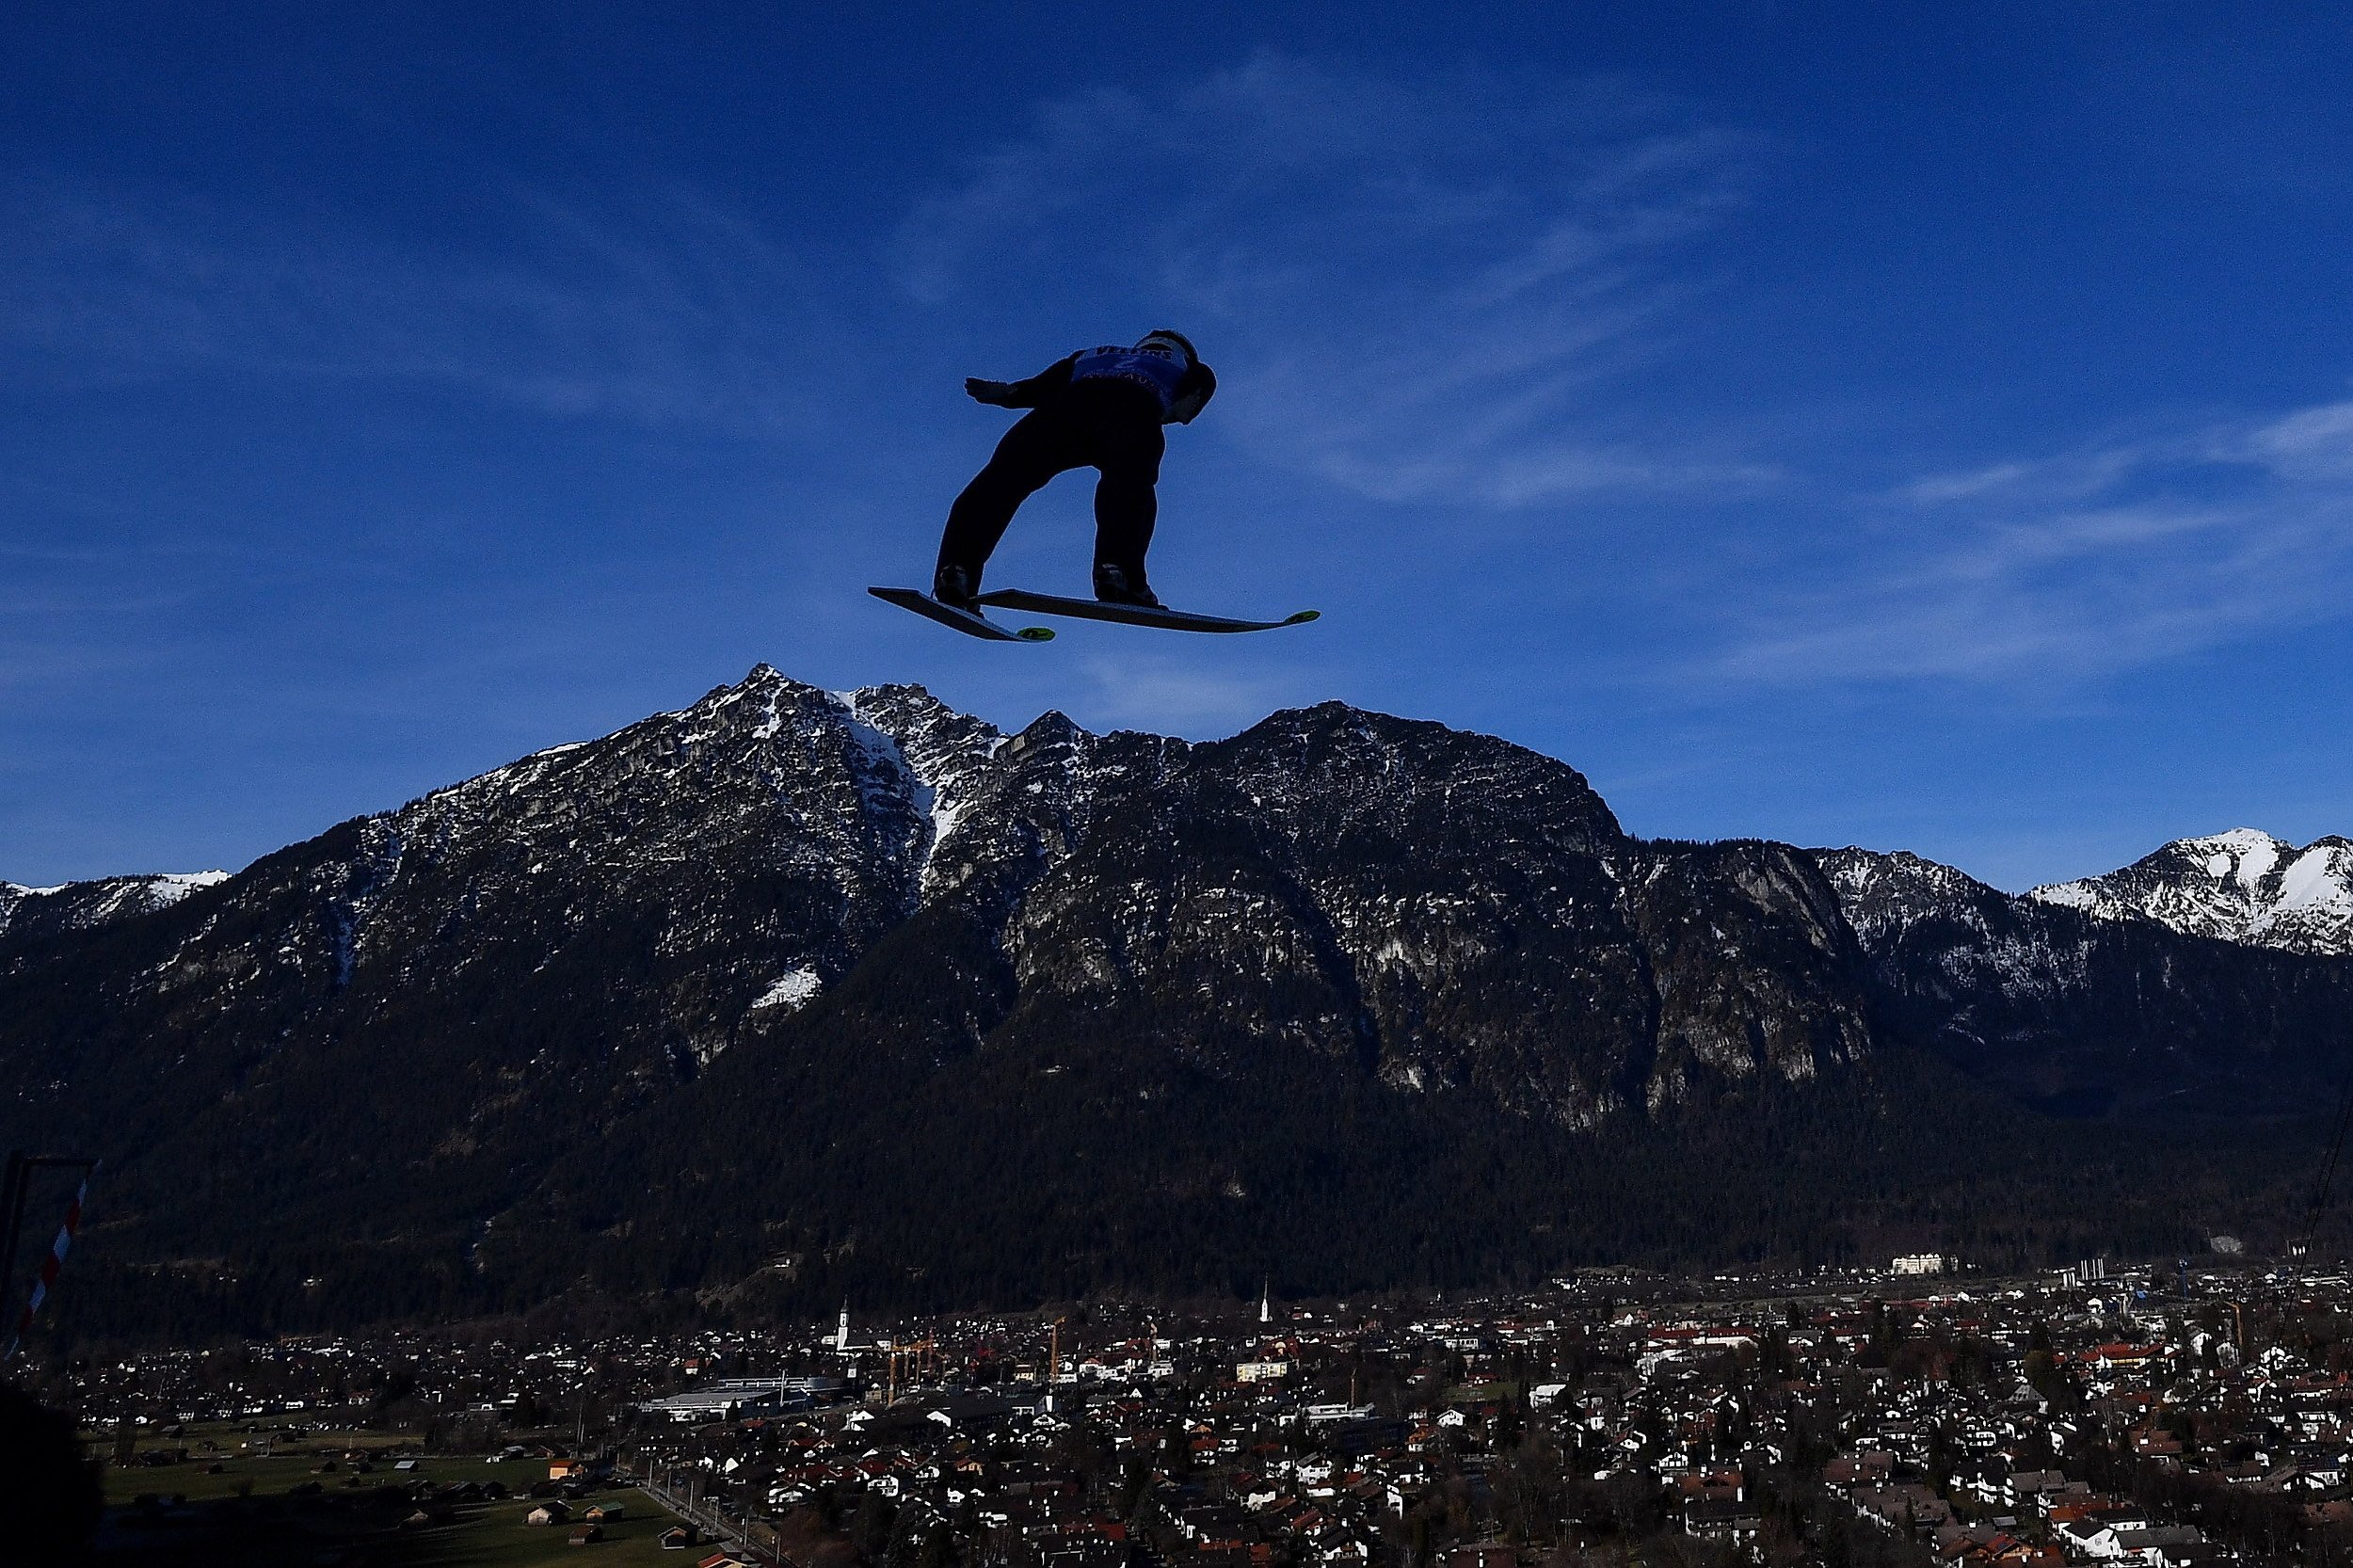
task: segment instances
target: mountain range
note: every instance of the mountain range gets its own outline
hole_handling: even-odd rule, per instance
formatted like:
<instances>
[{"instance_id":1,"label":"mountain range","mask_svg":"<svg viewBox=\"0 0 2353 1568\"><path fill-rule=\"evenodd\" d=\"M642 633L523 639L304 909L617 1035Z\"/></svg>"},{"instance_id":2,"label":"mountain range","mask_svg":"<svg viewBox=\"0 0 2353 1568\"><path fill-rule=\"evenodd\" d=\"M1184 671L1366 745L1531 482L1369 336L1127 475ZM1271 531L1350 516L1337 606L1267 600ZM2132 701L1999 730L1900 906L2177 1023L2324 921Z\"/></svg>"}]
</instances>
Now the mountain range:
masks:
<instances>
[{"instance_id":1,"label":"mountain range","mask_svg":"<svg viewBox=\"0 0 2353 1568\"><path fill-rule=\"evenodd\" d=\"M2109 920L2149 920L2179 932L2303 953L2344 955L2353 952L2353 842L2332 835L2300 849L2255 829L2236 829L2223 834L2175 840L2128 867L2100 877L2038 888L2029 896L2045 904L2081 909Z\"/></svg>"},{"instance_id":2,"label":"mountain range","mask_svg":"<svg viewBox=\"0 0 2353 1568\"><path fill-rule=\"evenodd\" d=\"M586 1304L758 1313L831 1304L1013 1304L1096 1289L1341 1291L1528 1280L1580 1265L1853 1262L1920 1245L2025 1267L2096 1250L2170 1251L2217 1229L2286 1235L2353 1044L2353 857L2341 839L2297 850L2252 833L2182 841L2109 876L2012 896L1913 855L1635 838L1572 767L1498 740L1335 704L1282 712L1222 742L1087 732L1052 712L1010 735L905 685L830 694L762 667L685 709L539 754L220 873L0 889L0 1139L102 1153L74 1320L89 1335L188 1335Z\"/></svg>"}]
</instances>

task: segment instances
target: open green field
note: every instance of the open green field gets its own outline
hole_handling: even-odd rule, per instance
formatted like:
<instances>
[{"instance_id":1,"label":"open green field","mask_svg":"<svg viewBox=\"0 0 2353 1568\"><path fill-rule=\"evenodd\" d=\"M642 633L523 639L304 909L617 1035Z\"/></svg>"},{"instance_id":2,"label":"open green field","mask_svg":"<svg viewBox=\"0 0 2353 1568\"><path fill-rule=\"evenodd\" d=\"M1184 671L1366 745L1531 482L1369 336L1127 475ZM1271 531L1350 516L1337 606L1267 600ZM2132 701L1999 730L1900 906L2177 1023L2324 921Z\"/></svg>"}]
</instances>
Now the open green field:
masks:
<instances>
[{"instance_id":1,"label":"open green field","mask_svg":"<svg viewBox=\"0 0 2353 1568\"><path fill-rule=\"evenodd\" d=\"M407 1568L506 1568L511 1565L588 1561L617 1564L691 1563L716 1548L708 1546L689 1552L663 1551L657 1535L676 1521L639 1494L612 1494L627 1500L631 1517L604 1528L605 1539L584 1549L568 1545L568 1528L535 1528L520 1524L523 1506L501 1504L466 1512L454 1525L419 1529L405 1536L395 1560Z\"/></svg>"},{"instance_id":2,"label":"open green field","mask_svg":"<svg viewBox=\"0 0 2353 1568\"><path fill-rule=\"evenodd\" d=\"M305 1482L317 1482L324 1492L350 1491L424 1479L438 1485L454 1482L499 1480L519 1496L549 1475L545 1459L486 1464L482 1460L447 1457L419 1458L414 1470L394 1470L391 1460L377 1461L366 1474L341 1463L333 1473L313 1474L321 1460L314 1454L289 1455L282 1452L273 1455L226 1453L196 1456L184 1464L156 1466L106 1466L105 1496L109 1505L126 1504L141 1494L184 1494L192 1503L249 1494L257 1497L287 1495ZM221 1465L219 1474L205 1473L213 1463Z\"/></svg>"},{"instance_id":3,"label":"open green field","mask_svg":"<svg viewBox=\"0 0 2353 1568\"><path fill-rule=\"evenodd\" d=\"M202 1564L307 1560L323 1547L363 1545L371 1561L421 1568L485 1568L549 1562L678 1565L705 1554L662 1550L656 1538L677 1519L635 1490L600 1492L576 1504L573 1525L536 1527L522 1522L536 1502L523 1494L549 1475L547 1459L488 1462L462 1456L417 1457L414 1469L395 1470L390 1437L344 1432L268 1443L239 1426L190 1427L181 1435L141 1434L136 1454L184 1448L191 1454L184 1464L115 1465L110 1440L92 1433L94 1447L110 1454L104 1486L111 1515L103 1561L131 1556L160 1568ZM504 1500L454 1506L446 1522L405 1528L399 1522L416 1507L395 1490L421 1479L436 1484L498 1480L515 1495ZM567 1544L580 1513L596 1501L621 1505L626 1517L601 1526L605 1539L581 1549ZM167 1525L151 1524L136 1497L184 1496L191 1509ZM366 1471L341 1457L353 1448L372 1451ZM310 1496L297 1491L312 1483L320 1490Z\"/></svg>"}]
</instances>

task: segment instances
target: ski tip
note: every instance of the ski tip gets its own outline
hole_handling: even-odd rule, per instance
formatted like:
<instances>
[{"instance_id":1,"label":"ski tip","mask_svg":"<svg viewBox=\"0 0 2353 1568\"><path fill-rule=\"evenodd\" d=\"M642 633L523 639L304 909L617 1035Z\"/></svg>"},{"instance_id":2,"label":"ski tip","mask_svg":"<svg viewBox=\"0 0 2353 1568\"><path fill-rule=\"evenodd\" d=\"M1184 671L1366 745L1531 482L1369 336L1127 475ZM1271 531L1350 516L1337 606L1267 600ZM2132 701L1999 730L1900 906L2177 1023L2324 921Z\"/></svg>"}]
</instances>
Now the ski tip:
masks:
<instances>
[{"instance_id":1,"label":"ski tip","mask_svg":"<svg viewBox=\"0 0 2353 1568\"><path fill-rule=\"evenodd\" d=\"M1053 630L1044 627L1028 627L1016 629L1016 635L1023 640L1034 642L1045 642L1054 640L1056 634Z\"/></svg>"},{"instance_id":2,"label":"ski tip","mask_svg":"<svg viewBox=\"0 0 2353 1568\"><path fill-rule=\"evenodd\" d=\"M1293 614L1287 617L1283 624L1289 625L1303 624L1320 619L1321 611L1313 609L1307 609Z\"/></svg>"}]
</instances>

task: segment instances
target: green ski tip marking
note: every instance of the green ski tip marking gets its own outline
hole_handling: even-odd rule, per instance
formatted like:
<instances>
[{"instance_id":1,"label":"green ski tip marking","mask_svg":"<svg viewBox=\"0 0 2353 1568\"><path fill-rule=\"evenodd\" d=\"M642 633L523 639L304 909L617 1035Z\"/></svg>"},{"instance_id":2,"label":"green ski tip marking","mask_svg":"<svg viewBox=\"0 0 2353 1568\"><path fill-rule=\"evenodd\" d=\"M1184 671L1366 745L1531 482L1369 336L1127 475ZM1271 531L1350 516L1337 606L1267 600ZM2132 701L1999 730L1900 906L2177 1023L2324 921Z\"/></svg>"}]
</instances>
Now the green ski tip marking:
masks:
<instances>
[{"instance_id":1,"label":"green ski tip marking","mask_svg":"<svg viewBox=\"0 0 2353 1568\"><path fill-rule=\"evenodd\" d=\"M1051 641L1057 636L1053 630L1044 627L1030 627L1017 629L1016 635L1024 640L1038 642Z\"/></svg>"},{"instance_id":2,"label":"green ski tip marking","mask_svg":"<svg viewBox=\"0 0 2353 1568\"><path fill-rule=\"evenodd\" d=\"M1306 609L1286 617L1284 624L1302 624L1317 620L1321 615L1320 610Z\"/></svg>"}]
</instances>

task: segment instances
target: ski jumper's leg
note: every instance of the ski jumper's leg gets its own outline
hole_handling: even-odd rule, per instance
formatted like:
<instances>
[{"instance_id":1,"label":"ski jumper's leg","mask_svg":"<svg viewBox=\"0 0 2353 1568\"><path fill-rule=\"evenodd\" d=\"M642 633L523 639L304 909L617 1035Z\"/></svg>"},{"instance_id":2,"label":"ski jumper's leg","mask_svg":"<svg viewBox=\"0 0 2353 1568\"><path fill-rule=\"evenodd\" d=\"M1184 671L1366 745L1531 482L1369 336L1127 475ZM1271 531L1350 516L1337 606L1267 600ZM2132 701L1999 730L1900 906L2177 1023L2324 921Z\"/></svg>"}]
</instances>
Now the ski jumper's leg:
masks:
<instances>
[{"instance_id":1,"label":"ski jumper's leg","mask_svg":"<svg viewBox=\"0 0 2353 1568\"><path fill-rule=\"evenodd\" d=\"M978 587L982 568L1000 540L1020 504L1057 474L1085 463L1066 417L1042 409L1030 411L1005 433L985 467L965 488L951 507L938 555L938 566L961 566L968 573L971 586Z\"/></svg>"},{"instance_id":2,"label":"ski jumper's leg","mask_svg":"<svg viewBox=\"0 0 2353 1568\"><path fill-rule=\"evenodd\" d=\"M1101 398L1086 424L1094 463L1101 472L1095 497L1096 523L1096 562L1120 567L1130 584L1141 589L1146 583L1144 562L1158 518L1156 487L1166 440L1157 402L1146 392L1113 385L1112 391L1137 394Z\"/></svg>"}]
</instances>

